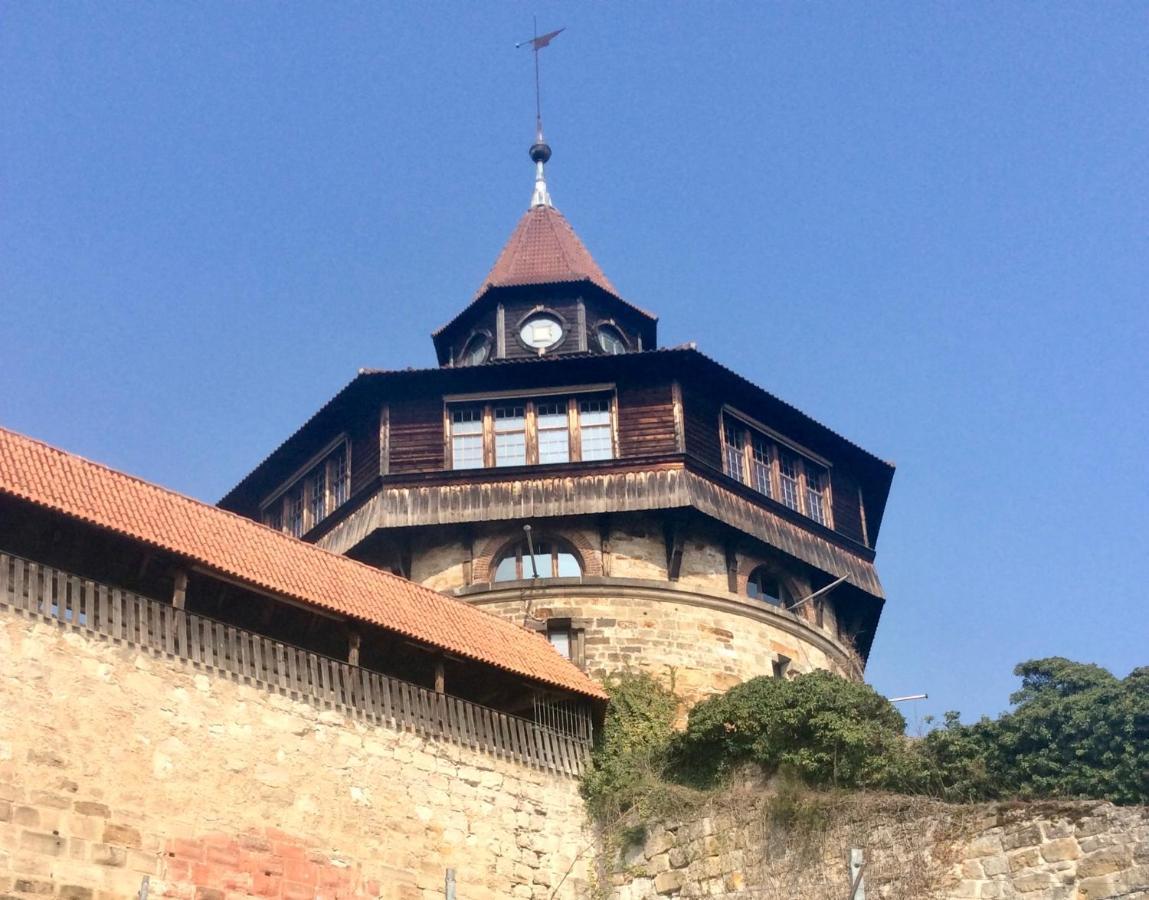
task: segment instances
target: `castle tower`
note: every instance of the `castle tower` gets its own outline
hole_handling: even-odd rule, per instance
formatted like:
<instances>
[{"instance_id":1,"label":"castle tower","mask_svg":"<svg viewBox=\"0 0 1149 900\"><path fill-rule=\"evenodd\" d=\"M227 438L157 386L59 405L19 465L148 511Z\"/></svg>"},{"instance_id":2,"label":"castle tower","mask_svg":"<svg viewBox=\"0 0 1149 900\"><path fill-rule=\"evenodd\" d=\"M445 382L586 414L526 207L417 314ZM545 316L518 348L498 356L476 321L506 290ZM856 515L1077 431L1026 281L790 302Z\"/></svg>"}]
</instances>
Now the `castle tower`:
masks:
<instances>
[{"instance_id":1,"label":"castle tower","mask_svg":"<svg viewBox=\"0 0 1149 900\"><path fill-rule=\"evenodd\" d=\"M825 669L860 679L884 601L873 554L894 468L690 346L658 348L656 317L624 299L551 200L544 169L552 154L540 131L530 154L536 170L532 201L470 303L432 336L440 367L426 370L363 371L228 494L219 505L332 550L393 572L547 635L556 650L597 676L628 667L670 678L681 695L693 700L752 677Z\"/></svg>"}]
</instances>

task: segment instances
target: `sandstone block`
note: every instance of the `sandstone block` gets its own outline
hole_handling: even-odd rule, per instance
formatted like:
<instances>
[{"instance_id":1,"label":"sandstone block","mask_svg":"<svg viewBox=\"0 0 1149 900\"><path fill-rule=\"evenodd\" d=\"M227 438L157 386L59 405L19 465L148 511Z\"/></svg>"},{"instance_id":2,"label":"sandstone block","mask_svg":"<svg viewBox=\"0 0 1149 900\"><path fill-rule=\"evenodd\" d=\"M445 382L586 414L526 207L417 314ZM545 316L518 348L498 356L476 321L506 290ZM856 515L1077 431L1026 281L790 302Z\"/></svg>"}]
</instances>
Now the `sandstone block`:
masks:
<instances>
[{"instance_id":1,"label":"sandstone block","mask_svg":"<svg viewBox=\"0 0 1149 900\"><path fill-rule=\"evenodd\" d=\"M29 806L17 806L11 809L11 820L13 824L34 828L40 826L40 815L39 810Z\"/></svg>"},{"instance_id":2,"label":"sandstone block","mask_svg":"<svg viewBox=\"0 0 1149 900\"><path fill-rule=\"evenodd\" d=\"M105 844L96 844L91 849L91 861L103 866L114 867L122 867L126 864L127 856L127 850L122 847Z\"/></svg>"},{"instance_id":3,"label":"sandstone block","mask_svg":"<svg viewBox=\"0 0 1149 900\"><path fill-rule=\"evenodd\" d=\"M1075 839L1071 837L1063 837L1048 842L1040 848L1041 855L1045 861L1050 863L1077 859L1082 855Z\"/></svg>"},{"instance_id":4,"label":"sandstone block","mask_svg":"<svg viewBox=\"0 0 1149 900\"><path fill-rule=\"evenodd\" d=\"M94 891L90 888L73 885L65 885L61 887L57 896L62 900L92 900Z\"/></svg>"},{"instance_id":5,"label":"sandstone block","mask_svg":"<svg viewBox=\"0 0 1149 900\"><path fill-rule=\"evenodd\" d=\"M1007 854L1010 871L1014 873L1020 872L1021 870L1034 867L1040 864L1040 856L1038 850L1034 846Z\"/></svg>"},{"instance_id":6,"label":"sandstone block","mask_svg":"<svg viewBox=\"0 0 1149 900\"><path fill-rule=\"evenodd\" d=\"M1123 870L1132 866L1132 852L1129 846L1114 846L1104 848L1085 855L1079 860L1077 872L1080 878L1091 878L1105 875Z\"/></svg>"},{"instance_id":7,"label":"sandstone block","mask_svg":"<svg viewBox=\"0 0 1149 900\"><path fill-rule=\"evenodd\" d=\"M1103 876L1082 879L1077 883L1078 900L1103 900L1118 893L1119 883L1117 878L1112 876Z\"/></svg>"},{"instance_id":8,"label":"sandstone block","mask_svg":"<svg viewBox=\"0 0 1149 900\"><path fill-rule=\"evenodd\" d=\"M982 857L979 861L985 876L991 878L995 876L1006 875L1009 871L1009 863L1007 858L1003 855Z\"/></svg>"},{"instance_id":9,"label":"sandstone block","mask_svg":"<svg viewBox=\"0 0 1149 900\"><path fill-rule=\"evenodd\" d=\"M977 837L968 844L965 855L970 858L975 858L1001 854L1004 848L1000 834L988 834Z\"/></svg>"},{"instance_id":10,"label":"sandstone block","mask_svg":"<svg viewBox=\"0 0 1149 900\"><path fill-rule=\"evenodd\" d=\"M54 834L24 830L21 835L19 847L23 850L33 853L51 856L60 856L64 851L65 843L64 839Z\"/></svg>"},{"instance_id":11,"label":"sandstone block","mask_svg":"<svg viewBox=\"0 0 1149 900\"><path fill-rule=\"evenodd\" d=\"M75 812L82 815L96 816L106 818L110 817L110 810L108 806L102 803L98 803L87 801L77 801L72 805Z\"/></svg>"},{"instance_id":12,"label":"sandstone block","mask_svg":"<svg viewBox=\"0 0 1149 900\"><path fill-rule=\"evenodd\" d=\"M1030 893L1038 891L1043 891L1053 888L1056 884L1055 878L1052 874L1044 872L1035 872L1017 876L1011 881L1015 890L1020 893Z\"/></svg>"},{"instance_id":13,"label":"sandstone block","mask_svg":"<svg viewBox=\"0 0 1149 900\"><path fill-rule=\"evenodd\" d=\"M29 879L16 879L13 883L13 890L18 893L37 894L52 894L54 890L53 882Z\"/></svg>"},{"instance_id":14,"label":"sandstone block","mask_svg":"<svg viewBox=\"0 0 1149 900\"><path fill-rule=\"evenodd\" d=\"M681 872L667 871L654 876L654 886L657 893L662 895L666 895L676 893L681 890L683 883Z\"/></svg>"},{"instance_id":15,"label":"sandstone block","mask_svg":"<svg viewBox=\"0 0 1149 900\"><path fill-rule=\"evenodd\" d=\"M1024 847L1033 847L1042 843L1042 836L1039 826L1033 822L1023 827L1007 830L1002 837L1002 846L1006 851Z\"/></svg>"},{"instance_id":16,"label":"sandstone block","mask_svg":"<svg viewBox=\"0 0 1149 900\"><path fill-rule=\"evenodd\" d=\"M138 848L141 843L141 837L139 831L135 828L120 824L108 823L105 827L103 837L104 842L106 843Z\"/></svg>"}]
</instances>

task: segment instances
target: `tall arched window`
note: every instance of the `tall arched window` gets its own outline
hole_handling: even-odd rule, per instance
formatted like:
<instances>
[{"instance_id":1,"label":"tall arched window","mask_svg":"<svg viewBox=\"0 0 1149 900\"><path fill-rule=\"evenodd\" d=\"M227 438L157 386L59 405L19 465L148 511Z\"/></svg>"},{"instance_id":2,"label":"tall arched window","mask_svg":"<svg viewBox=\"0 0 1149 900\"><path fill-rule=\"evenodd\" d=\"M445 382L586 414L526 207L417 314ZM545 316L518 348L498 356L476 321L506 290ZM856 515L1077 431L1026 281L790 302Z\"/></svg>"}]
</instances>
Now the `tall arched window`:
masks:
<instances>
[{"instance_id":1,"label":"tall arched window","mask_svg":"<svg viewBox=\"0 0 1149 900\"><path fill-rule=\"evenodd\" d=\"M746 594L752 599L785 609L792 605L793 599L790 592L782 581L773 570L766 566L760 566L752 571L747 581Z\"/></svg>"},{"instance_id":2,"label":"tall arched window","mask_svg":"<svg viewBox=\"0 0 1149 900\"><path fill-rule=\"evenodd\" d=\"M493 575L491 580L495 582L535 578L577 577L582 575L582 564L578 555L568 543L560 539L544 537L533 542L534 553L532 557L525 539L521 539L505 547L496 558L492 568Z\"/></svg>"}]
</instances>

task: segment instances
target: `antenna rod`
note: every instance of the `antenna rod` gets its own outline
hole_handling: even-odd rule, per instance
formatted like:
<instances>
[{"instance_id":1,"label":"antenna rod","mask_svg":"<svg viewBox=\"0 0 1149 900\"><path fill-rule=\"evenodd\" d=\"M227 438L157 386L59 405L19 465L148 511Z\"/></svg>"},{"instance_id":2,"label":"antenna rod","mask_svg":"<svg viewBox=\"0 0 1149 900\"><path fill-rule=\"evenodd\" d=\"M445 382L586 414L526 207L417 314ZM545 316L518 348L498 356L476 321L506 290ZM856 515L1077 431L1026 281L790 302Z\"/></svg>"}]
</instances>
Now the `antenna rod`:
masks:
<instances>
[{"instance_id":1,"label":"antenna rod","mask_svg":"<svg viewBox=\"0 0 1149 900\"><path fill-rule=\"evenodd\" d=\"M541 109L541 96L539 66L539 48L537 40L532 40L532 45L534 58L536 97L536 131L540 141L542 138ZM537 16L533 17L534 29L534 35L538 37L537 20Z\"/></svg>"}]
</instances>

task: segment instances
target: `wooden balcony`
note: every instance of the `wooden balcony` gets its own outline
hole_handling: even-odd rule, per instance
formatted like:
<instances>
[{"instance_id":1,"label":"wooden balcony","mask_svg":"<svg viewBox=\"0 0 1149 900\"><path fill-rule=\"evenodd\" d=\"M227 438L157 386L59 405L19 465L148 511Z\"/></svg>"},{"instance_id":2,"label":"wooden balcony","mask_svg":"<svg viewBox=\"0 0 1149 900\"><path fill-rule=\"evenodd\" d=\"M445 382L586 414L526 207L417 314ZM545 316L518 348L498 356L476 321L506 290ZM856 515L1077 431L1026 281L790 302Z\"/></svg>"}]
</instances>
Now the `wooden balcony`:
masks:
<instances>
[{"instance_id":1,"label":"wooden balcony","mask_svg":"<svg viewBox=\"0 0 1149 900\"><path fill-rule=\"evenodd\" d=\"M200 668L322 707L340 710L381 726L414 732L431 739L449 741L525 765L578 777L587 767L593 727L588 713L576 707L535 702L535 721L508 714L268 638L161 602L5 553L0 553L0 606L73 630L139 647L153 655L184 660Z\"/></svg>"}]
</instances>

